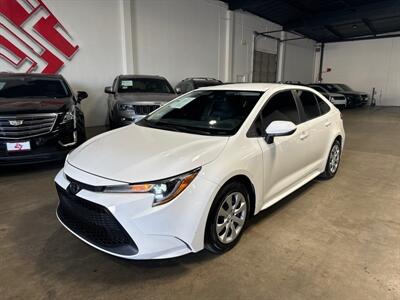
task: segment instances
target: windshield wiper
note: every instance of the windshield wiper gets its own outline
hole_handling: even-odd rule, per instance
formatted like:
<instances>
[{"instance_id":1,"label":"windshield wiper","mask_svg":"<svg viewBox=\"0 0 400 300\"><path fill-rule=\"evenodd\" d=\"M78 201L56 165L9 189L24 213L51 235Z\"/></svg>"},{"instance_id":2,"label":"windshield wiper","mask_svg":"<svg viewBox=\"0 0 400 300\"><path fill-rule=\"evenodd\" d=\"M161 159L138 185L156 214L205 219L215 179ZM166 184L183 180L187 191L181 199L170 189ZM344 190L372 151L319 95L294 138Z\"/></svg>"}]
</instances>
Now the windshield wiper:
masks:
<instances>
[{"instance_id":1,"label":"windshield wiper","mask_svg":"<svg viewBox=\"0 0 400 300\"><path fill-rule=\"evenodd\" d=\"M204 130L188 126L176 124L167 123L167 122L158 121L158 122L152 124L158 125L162 125L158 128L167 128L176 131L182 132L199 134L204 135L212 135L212 133L206 130Z\"/></svg>"}]
</instances>

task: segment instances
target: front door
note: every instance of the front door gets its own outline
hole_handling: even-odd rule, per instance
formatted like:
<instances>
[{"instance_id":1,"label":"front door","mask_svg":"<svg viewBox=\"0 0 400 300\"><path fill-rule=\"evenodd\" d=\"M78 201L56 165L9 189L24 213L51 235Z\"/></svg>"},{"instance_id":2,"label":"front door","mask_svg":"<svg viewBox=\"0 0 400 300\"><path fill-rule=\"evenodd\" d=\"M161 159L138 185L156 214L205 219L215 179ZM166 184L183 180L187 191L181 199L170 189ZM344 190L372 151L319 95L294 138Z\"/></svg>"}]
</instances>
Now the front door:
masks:
<instances>
[{"instance_id":1,"label":"front door","mask_svg":"<svg viewBox=\"0 0 400 300\"><path fill-rule=\"evenodd\" d=\"M262 110L260 115L261 125L260 131L261 135L258 139L259 144L262 151L264 168L264 186L263 199L264 201L263 208L271 205L279 200L279 196L300 180L304 175L302 171L304 167L304 154L307 150L303 138L301 130L297 130L291 136L275 137L273 144L267 144L264 137L266 128L272 121L290 121L296 124L300 124L300 117L298 108L291 90L287 90L273 95Z\"/></svg>"}]
</instances>

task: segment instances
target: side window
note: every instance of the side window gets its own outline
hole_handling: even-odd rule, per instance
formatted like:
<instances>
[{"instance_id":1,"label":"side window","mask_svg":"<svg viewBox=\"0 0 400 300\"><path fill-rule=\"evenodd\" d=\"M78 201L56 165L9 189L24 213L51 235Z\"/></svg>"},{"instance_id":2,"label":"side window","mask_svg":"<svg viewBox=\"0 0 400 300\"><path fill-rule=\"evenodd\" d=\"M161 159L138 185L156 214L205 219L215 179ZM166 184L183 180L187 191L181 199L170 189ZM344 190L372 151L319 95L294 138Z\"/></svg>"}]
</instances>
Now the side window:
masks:
<instances>
[{"instance_id":1,"label":"side window","mask_svg":"<svg viewBox=\"0 0 400 300\"><path fill-rule=\"evenodd\" d=\"M308 91L300 90L296 90L297 94L302 104L305 116L305 120L303 121L307 121L316 117L320 116L320 112L316 97L315 98L314 94Z\"/></svg>"},{"instance_id":2,"label":"side window","mask_svg":"<svg viewBox=\"0 0 400 300\"><path fill-rule=\"evenodd\" d=\"M191 91L195 89L194 84L191 80L189 83L188 81L187 90L190 91Z\"/></svg>"},{"instance_id":3,"label":"side window","mask_svg":"<svg viewBox=\"0 0 400 300\"><path fill-rule=\"evenodd\" d=\"M182 87L182 93L186 93L191 90L189 88L189 83L190 82L187 81L183 82Z\"/></svg>"},{"instance_id":4,"label":"side window","mask_svg":"<svg viewBox=\"0 0 400 300\"><path fill-rule=\"evenodd\" d=\"M248 137L260 137L265 135L265 129L274 121L290 121L298 125L300 121L297 106L295 100L291 91L285 91L274 95L268 101L255 120L253 124L248 133Z\"/></svg>"},{"instance_id":5,"label":"side window","mask_svg":"<svg viewBox=\"0 0 400 300\"><path fill-rule=\"evenodd\" d=\"M317 99L318 103L321 113L321 114L325 114L330 111L330 106L325 102L327 101L325 101L316 95L315 96Z\"/></svg>"}]
</instances>

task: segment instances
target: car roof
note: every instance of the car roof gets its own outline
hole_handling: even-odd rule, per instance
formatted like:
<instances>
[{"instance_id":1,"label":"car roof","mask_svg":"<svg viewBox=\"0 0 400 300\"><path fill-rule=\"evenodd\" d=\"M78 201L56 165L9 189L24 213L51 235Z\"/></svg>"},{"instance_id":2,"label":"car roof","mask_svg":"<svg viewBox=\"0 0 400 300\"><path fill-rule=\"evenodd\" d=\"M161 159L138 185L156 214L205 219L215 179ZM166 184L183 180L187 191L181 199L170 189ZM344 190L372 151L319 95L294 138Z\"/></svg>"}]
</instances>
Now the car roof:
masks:
<instances>
[{"instance_id":1,"label":"car roof","mask_svg":"<svg viewBox=\"0 0 400 300\"><path fill-rule=\"evenodd\" d=\"M264 92L268 90L274 90L297 89L312 89L305 86L294 85L274 83L235 83L231 84L225 84L216 86L208 87L203 87L199 89L202 90L231 90L252 91L259 91Z\"/></svg>"},{"instance_id":2,"label":"car roof","mask_svg":"<svg viewBox=\"0 0 400 300\"><path fill-rule=\"evenodd\" d=\"M214 78L202 77L193 77L191 78L186 78L182 81L187 81L191 80L196 81L213 81L222 82L219 80Z\"/></svg>"},{"instance_id":3,"label":"car roof","mask_svg":"<svg viewBox=\"0 0 400 300\"><path fill-rule=\"evenodd\" d=\"M57 78L61 79L63 78L61 75L57 74L50 74L32 73L20 73L4 72L0 72L0 77L21 77L40 78Z\"/></svg>"},{"instance_id":4,"label":"car roof","mask_svg":"<svg viewBox=\"0 0 400 300\"><path fill-rule=\"evenodd\" d=\"M165 79L165 77L157 75L136 75L138 74L132 75L134 74L130 75L129 74L125 75L119 75L118 77L123 79L138 78L155 79Z\"/></svg>"}]
</instances>

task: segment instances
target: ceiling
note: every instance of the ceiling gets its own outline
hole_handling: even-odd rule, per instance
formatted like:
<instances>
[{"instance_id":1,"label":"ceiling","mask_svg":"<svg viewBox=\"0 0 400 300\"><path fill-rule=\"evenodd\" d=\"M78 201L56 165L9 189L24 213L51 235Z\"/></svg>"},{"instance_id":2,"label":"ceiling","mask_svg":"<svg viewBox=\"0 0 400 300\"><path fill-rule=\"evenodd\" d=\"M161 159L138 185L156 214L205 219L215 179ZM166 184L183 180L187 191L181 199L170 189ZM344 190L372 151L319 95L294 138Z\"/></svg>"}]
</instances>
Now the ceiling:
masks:
<instances>
[{"instance_id":1,"label":"ceiling","mask_svg":"<svg viewBox=\"0 0 400 300\"><path fill-rule=\"evenodd\" d=\"M395 33L388 36L395 36L400 35L400 0L327 0L323 1L307 0L300 1L292 0L224 0L229 6L230 10L235 10L242 9L278 24L282 26L285 31L291 31L299 33L318 42L333 42L346 41L360 39L380 38L389 33Z\"/></svg>"}]
</instances>

